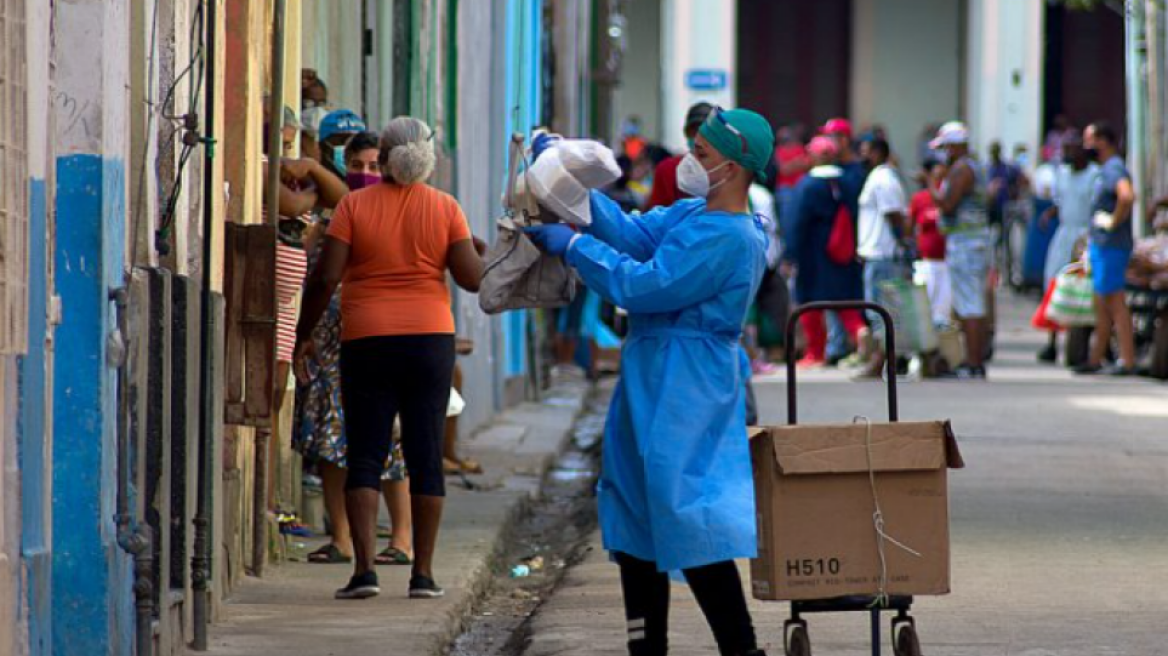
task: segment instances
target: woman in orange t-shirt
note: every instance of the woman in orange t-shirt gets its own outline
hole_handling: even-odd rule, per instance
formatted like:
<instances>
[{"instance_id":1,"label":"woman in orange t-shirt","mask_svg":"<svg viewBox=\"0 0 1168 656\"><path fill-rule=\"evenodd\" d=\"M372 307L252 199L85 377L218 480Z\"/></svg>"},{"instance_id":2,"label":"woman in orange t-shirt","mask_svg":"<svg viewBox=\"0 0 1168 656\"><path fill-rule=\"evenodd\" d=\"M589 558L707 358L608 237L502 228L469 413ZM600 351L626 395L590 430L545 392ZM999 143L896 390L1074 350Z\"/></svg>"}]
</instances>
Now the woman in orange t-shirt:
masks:
<instances>
[{"instance_id":1,"label":"woman in orange t-shirt","mask_svg":"<svg viewBox=\"0 0 1168 656\"><path fill-rule=\"evenodd\" d=\"M380 137L383 182L346 195L336 208L326 236L322 258L307 280L297 337L296 360L298 366L311 350L311 335L338 284L344 283L341 291L342 339L340 361L342 398L348 444L346 501L353 538L355 571L347 586L336 591L337 599L366 598L380 593L375 569L376 527L381 475L389 451L394 420L400 413L402 446L410 479L414 523L415 561L409 588L411 598L436 598L444 592L433 580L432 563L445 497L442 451L445 418L455 357L454 323L446 279L447 270L462 289L477 293L482 278L484 243L472 237L464 214L454 198L426 184L436 164L432 130L419 119L400 117L390 122Z\"/></svg>"}]
</instances>

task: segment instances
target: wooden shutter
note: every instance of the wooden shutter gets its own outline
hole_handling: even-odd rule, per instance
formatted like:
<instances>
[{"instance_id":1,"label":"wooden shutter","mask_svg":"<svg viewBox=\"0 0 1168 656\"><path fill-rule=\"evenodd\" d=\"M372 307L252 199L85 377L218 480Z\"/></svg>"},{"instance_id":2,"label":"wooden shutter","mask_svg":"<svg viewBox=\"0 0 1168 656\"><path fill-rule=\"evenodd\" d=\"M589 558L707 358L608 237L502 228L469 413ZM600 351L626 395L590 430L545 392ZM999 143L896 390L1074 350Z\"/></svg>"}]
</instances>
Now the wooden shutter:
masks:
<instances>
[{"instance_id":1,"label":"wooden shutter","mask_svg":"<svg viewBox=\"0 0 1168 656\"><path fill-rule=\"evenodd\" d=\"M225 421L230 424L270 427L274 389L276 336L276 264L275 259L276 227L269 225L242 225L228 222L226 231L225 260L226 338L225 349L226 384L225 395Z\"/></svg>"}]
</instances>

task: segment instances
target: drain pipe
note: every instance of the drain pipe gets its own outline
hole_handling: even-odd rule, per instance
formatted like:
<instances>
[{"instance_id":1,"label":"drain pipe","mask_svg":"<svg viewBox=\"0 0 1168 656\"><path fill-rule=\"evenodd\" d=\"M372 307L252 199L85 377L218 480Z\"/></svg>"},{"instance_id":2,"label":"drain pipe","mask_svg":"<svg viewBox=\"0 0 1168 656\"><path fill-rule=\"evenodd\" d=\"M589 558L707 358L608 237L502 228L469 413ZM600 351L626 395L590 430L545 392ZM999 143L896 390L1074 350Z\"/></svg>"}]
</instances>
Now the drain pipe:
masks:
<instances>
[{"instance_id":1,"label":"drain pipe","mask_svg":"<svg viewBox=\"0 0 1168 656\"><path fill-rule=\"evenodd\" d=\"M209 532L215 469L213 460L214 448L214 368L212 346L213 323L211 307L213 302L211 267L213 256L212 236L217 233L213 199L218 192L212 173L215 157L216 103L217 11L218 0L205 0L205 52L210 53L205 59L205 75L210 82L204 86L204 169L200 319L200 364L197 466L197 491L196 514L192 521L194 532L191 565L193 630L191 647L196 651L207 651L210 598L209 585L211 574L212 550Z\"/></svg>"},{"instance_id":2,"label":"drain pipe","mask_svg":"<svg viewBox=\"0 0 1168 656\"><path fill-rule=\"evenodd\" d=\"M117 440L117 504L115 517L116 539L118 546L133 558L134 579L133 588L136 613L135 632L136 656L151 656L153 652L154 584L153 536L150 525L135 521L130 506L131 490L133 486L130 388L127 362L128 294L126 287L109 291L109 300L116 306L117 328L108 338L107 351L107 364L116 368L118 399Z\"/></svg>"}]
</instances>

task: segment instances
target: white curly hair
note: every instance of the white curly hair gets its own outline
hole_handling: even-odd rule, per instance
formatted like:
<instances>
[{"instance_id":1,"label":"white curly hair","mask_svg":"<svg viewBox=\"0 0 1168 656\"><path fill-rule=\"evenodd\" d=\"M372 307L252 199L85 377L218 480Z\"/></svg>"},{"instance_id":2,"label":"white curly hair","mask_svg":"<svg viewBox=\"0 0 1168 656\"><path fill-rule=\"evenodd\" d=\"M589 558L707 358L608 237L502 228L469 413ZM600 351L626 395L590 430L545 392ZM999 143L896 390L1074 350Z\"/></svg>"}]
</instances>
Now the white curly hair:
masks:
<instances>
[{"instance_id":1,"label":"white curly hair","mask_svg":"<svg viewBox=\"0 0 1168 656\"><path fill-rule=\"evenodd\" d=\"M433 131L424 121L411 117L402 116L392 119L382 131L380 137L380 160L382 164L383 178L388 182L404 185L427 181L433 172L436 162L436 155L432 138Z\"/></svg>"}]
</instances>

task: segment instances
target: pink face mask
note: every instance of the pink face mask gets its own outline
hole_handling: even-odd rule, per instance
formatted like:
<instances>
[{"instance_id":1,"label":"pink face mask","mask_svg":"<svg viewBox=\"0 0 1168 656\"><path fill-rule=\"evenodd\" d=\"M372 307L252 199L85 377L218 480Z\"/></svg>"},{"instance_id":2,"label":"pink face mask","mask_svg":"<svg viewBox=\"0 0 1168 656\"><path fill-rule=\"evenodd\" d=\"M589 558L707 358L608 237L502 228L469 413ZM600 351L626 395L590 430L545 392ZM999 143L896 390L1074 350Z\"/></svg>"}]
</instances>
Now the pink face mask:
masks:
<instances>
[{"instance_id":1,"label":"pink face mask","mask_svg":"<svg viewBox=\"0 0 1168 656\"><path fill-rule=\"evenodd\" d=\"M349 188L354 191L370 186L374 185L381 182L381 178L378 174L362 173L357 173L351 172L346 175L346 182Z\"/></svg>"}]
</instances>

